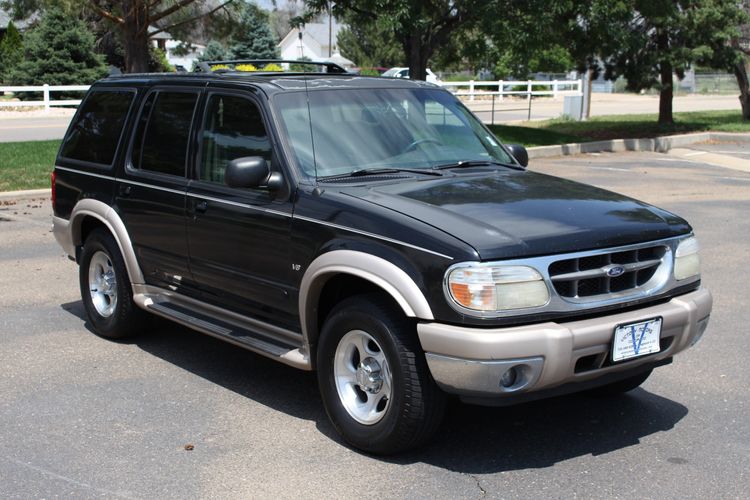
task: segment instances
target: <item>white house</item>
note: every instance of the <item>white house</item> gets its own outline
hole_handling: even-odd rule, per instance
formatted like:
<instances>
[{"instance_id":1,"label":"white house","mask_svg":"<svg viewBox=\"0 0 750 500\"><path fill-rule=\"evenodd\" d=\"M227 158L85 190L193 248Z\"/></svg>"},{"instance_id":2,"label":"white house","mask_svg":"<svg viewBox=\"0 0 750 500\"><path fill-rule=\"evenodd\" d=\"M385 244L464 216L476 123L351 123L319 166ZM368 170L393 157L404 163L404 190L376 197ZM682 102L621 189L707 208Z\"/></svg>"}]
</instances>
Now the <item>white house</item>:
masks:
<instances>
[{"instance_id":1,"label":"white house","mask_svg":"<svg viewBox=\"0 0 750 500\"><path fill-rule=\"evenodd\" d=\"M165 52L168 62L179 69L181 67L188 71L190 71L194 62L205 49L204 45L191 43L186 51L179 48L184 42L174 39L172 35L166 31L162 31L150 36L151 43ZM149 26L149 33L154 33L159 28Z\"/></svg>"},{"instance_id":2,"label":"white house","mask_svg":"<svg viewBox=\"0 0 750 500\"><path fill-rule=\"evenodd\" d=\"M329 23L307 23L300 28L295 27L284 37L278 45L280 53L281 59L292 60L306 58L317 61L323 60L331 57L338 52L337 41L337 37L342 26L336 23L332 23L329 30Z\"/></svg>"}]
</instances>

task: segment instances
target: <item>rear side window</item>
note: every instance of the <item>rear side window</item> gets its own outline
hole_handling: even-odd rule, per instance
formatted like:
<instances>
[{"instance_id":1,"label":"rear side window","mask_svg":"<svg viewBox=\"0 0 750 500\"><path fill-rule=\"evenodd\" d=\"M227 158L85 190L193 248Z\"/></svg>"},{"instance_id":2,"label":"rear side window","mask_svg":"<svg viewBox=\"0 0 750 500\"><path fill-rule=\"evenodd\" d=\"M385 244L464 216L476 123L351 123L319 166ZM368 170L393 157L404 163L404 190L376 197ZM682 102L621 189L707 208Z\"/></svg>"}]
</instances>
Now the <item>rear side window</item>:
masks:
<instances>
[{"instance_id":1,"label":"rear side window","mask_svg":"<svg viewBox=\"0 0 750 500\"><path fill-rule=\"evenodd\" d=\"M186 92L159 91L151 94L147 99L140 116L132 154L132 163L134 167L141 170L181 176L185 176L185 169L190 130L195 108L198 98L198 93Z\"/></svg>"},{"instance_id":2,"label":"rear side window","mask_svg":"<svg viewBox=\"0 0 750 500\"><path fill-rule=\"evenodd\" d=\"M83 103L74 123L71 127L65 139L61 149L61 156L75 160L110 166L112 164L122 132L126 118L135 94L131 91L92 91Z\"/></svg>"}]
</instances>

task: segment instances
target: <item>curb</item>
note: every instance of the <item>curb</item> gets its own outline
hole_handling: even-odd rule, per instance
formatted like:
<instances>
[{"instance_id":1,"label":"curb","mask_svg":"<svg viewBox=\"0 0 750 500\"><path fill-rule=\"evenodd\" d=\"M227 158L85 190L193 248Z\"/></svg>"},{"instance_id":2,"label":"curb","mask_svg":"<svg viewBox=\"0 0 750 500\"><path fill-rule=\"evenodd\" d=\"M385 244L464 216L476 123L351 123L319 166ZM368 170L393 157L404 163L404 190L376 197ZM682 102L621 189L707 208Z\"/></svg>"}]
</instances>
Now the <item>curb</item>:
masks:
<instances>
[{"instance_id":1,"label":"curb","mask_svg":"<svg viewBox=\"0 0 750 500\"><path fill-rule=\"evenodd\" d=\"M27 190L19 191L0 192L0 201L17 201L34 199L39 198L51 198L51 189L46 189Z\"/></svg>"},{"instance_id":2,"label":"curb","mask_svg":"<svg viewBox=\"0 0 750 500\"><path fill-rule=\"evenodd\" d=\"M603 152L644 151L665 153L674 148L710 141L733 142L750 142L750 133L701 132L697 133L676 135L653 138L616 139L612 140L545 146L532 147L527 150L530 159L572 155L588 153Z\"/></svg>"}]
</instances>

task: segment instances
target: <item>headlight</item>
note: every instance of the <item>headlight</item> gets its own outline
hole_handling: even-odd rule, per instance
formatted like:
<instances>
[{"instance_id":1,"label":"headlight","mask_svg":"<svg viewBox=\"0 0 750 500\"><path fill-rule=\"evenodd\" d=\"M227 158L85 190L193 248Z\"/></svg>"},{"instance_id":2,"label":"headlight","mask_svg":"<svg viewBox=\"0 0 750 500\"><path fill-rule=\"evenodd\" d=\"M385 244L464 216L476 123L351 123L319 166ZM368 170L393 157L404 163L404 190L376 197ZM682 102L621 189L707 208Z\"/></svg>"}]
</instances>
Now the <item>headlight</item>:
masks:
<instances>
[{"instance_id":1,"label":"headlight","mask_svg":"<svg viewBox=\"0 0 750 500\"><path fill-rule=\"evenodd\" d=\"M681 280L700 275L700 269L699 246L697 239L694 237L690 237L679 244L675 253L674 276L676 280Z\"/></svg>"},{"instance_id":2,"label":"headlight","mask_svg":"<svg viewBox=\"0 0 750 500\"><path fill-rule=\"evenodd\" d=\"M543 306L549 301L550 297L548 289L540 273L531 267L521 266L484 265L478 264L465 265L449 270L446 279L448 292L453 301L465 308L481 312L499 311Z\"/></svg>"}]
</instances>

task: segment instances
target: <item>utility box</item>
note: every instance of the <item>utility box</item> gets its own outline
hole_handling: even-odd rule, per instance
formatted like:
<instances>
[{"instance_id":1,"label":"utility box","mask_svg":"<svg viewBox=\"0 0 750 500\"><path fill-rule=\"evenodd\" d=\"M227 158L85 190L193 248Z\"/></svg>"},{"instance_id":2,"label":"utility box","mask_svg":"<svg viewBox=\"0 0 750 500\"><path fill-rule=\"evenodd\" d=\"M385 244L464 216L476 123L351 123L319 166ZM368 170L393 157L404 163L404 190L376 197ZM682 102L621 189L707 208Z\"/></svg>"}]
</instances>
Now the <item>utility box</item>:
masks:
<instances>
[{"instance_id":1,"label":"utility box","mask_svg":"<svg viewBox=\"0 0 750 500\"><path fill-rule=\"evenodd\" d=\"M564 96L563 109L563 116L576 121L582 121L583 101L583 96L571 95L573 96Z\"/></svg>"}]
</instances>

